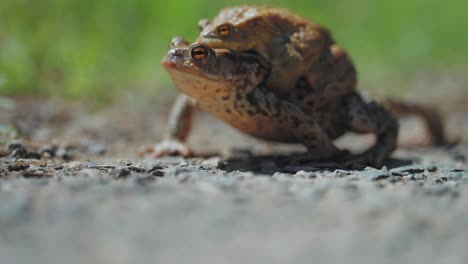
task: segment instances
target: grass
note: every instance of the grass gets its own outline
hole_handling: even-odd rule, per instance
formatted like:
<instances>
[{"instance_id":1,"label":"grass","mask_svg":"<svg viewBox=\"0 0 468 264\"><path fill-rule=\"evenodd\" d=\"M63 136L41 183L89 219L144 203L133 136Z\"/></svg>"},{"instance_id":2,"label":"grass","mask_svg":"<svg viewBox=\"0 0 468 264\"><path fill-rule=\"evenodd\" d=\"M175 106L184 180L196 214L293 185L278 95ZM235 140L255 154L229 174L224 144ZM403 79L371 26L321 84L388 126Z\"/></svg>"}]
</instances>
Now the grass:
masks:
<instances>
[{"instance_id":1,"label":"grass","mask_svg":"<svg viewBox=\"0 0 468 264\"><path fill-rule=\"evenodd\" d=\"M111 98L123 91L132 91L155 94L163 87L170 87L170 80L158 63L167 51L170 39L177 35L194 40L198 32L196 24L199 19L213 17L222 7L243 4L241 1L184 0L174 1L144 0L0 0L0 94L35 94L90 98L99 101ZM256 3L287 7L330 28L338 42L349 51L359 70L361 83L367 87L385 86L395 90L404 89L399 85L405 80L410 79L422 71L428 72L449 69L467 69L468 62L464 51L468 45L468 21L465 17L465 12L468 8L468 2L460 0L445 1L441 0L405 0L383 1L361 0L354 1L338 0L317 0L313 1L295 0L276 0L272 1L256 1Z\"/></svg>"}]
</instances>

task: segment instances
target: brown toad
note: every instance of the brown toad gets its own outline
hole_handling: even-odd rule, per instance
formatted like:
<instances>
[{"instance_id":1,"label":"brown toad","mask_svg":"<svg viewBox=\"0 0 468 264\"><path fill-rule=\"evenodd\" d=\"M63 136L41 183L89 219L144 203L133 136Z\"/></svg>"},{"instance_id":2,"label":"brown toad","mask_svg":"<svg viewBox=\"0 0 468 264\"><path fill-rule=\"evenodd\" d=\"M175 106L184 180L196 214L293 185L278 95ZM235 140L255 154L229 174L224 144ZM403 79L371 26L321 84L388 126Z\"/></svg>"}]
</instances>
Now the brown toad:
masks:
<instances>
[{"instance_id":1,"label":"brown toad","mask_svg":"<svg viewBox=\"0 0 468 264\"><path fill-rule=\"evenodd\" d=\"M219 49L212 49L203 44L196 43L190 46L182 39L174 39L172 48L162 62L177 87L185 95L180 95L172 109L167 139L161 144L156 145L153 151L156 157L172 152L190 156L190 149L183 143L190 131L192 116L196 106L247 134L264 140L289 143L303 143L309 152L303 157L309 159L332 159L342 156L342 152L331 141L348 131L363 133L374 133L378 141L370 150L352 160L380 166L396 147L398 124L393 116L382 107L372 102L366 104L356 92L350 95L329 97L319 108L309 102L309 88L307 82L299 82L290 88L287 96L282 96L271 89L265 87L265 81L270 71L270 63L256 54Z\"/></svg>"},{"instance_id":2,"label":"brown toad","mask_svg":"<svg viewBox=\"0 0 468 264\"><path fill-rule=\"evenodd\" d=\"M200 20L199 25L201 32L197 41L206 44L212 48L222 48L239 51L253 51L259 54L271 63L271 72L266 83L267 87L282 95L286 95L302 76L307 81L311 89L315 91L316 95L333 96L351 93L356 90L356 69L344 50L337 45L327 29L305 18L284 9L268 7L259 7L241 6L223 9L213 20Z\"/></svg>"}]
</instances>

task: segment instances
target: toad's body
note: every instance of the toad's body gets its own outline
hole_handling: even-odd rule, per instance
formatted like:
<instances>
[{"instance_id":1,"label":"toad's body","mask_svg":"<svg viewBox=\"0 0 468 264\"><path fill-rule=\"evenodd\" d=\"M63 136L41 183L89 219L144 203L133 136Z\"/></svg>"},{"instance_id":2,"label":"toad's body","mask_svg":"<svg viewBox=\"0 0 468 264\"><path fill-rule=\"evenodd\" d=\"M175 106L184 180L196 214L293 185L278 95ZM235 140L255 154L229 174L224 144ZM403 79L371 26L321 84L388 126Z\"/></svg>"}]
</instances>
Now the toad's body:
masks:
<instances>
[{"instance_id":1,"label":"toad's body","mask_svg":"<svg viewBox=\"0 0 468 264\"><path fill-rule=\"evenodd\" d=\"M201 20L199 24L202 31L197 41L206 44L212 48L223 48L238 51L253 51L259 54L271 63L271 72L265 84L281 95L287 95L290 91L290 87L294 87L298 80L302 77L308 82L311 89L318 91L325 91L327 95L345 94L354 91L356 87L356 72L353 64L344 50L337 45L327 29L305 18L284 9L265 7L242 6L224 9L212 20Z\"/></svg>"},{"instance_id":2,"label":"toad's body","mask_svg":"<svg viewBox=\"0 0 468 264\"><path fill-rule=\"evenodd\" d=\"M225 50L215 50L197 43L189 47L186 42L177 41L162 63L181 92L187 95L179 98L172 113L170 130L172 134L171 138L183 141L189 132L192 109L196 106L250 135L266 140L291 143L303 143L308 149L307 158L321 158L325 159L340 156L343 152L337 149L331 140L349 130L376 134L379 142L364 156L378 164L389 155L396 145L397 125L395 119L382 108L374 104L367 104L355 93L349 95L329 97L317 107L308 97L313 97L308 84L301 82L289 88L289 96L280 96L274 90L265 86L264 81L271 67L268 61L255 54Z\"/></svg>"}]
</instances>

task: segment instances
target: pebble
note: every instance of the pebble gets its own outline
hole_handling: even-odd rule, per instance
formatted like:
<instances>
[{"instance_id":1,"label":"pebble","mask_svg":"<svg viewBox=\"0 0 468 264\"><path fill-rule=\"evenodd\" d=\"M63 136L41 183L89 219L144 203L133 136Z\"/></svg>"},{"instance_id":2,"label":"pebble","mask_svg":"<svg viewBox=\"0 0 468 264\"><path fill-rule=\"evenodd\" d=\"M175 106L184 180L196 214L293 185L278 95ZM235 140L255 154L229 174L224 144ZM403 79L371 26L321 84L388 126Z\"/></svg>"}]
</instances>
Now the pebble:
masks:
<instances>
[{"instance_id":1,"label":"pebble","mask_svg":"<svg viewBox=\"0 0 468 264\"><path fill-rule=\"evenodd\" d=\"M201 163L203 167L210 168L215 168L219 167L221 159L217 157L213 158L210 158L202 161Z\"/></svg>"},{"instance_id":2,"label":"pebble","mask_svg":"<svg viewBox=\"0 0 468 264\"><path fill-rule=\"evenodd\" d=\"M155 170L151 172L150 173L150 174L156 177L163 177L165 174L165 172L161 170Z\"/></svg>"},{"instance_id":3,"label":"pebble","mask_svg":"<svg viewBox=\"0 0 468 264\"><path fill-rule=\"evenodd\" d=\"M9 142L7 145L7 149L10 153L11 152L15 150L20 149L25 150L25 148L21 142L17 142L15 141L13 142Z\"/></svg>"},{"instance_id":4,"label":"pebble","mask_svg":"<svg viewBox=\"0 0 468 264\"><path fill-rule=\"evenodd\" d=\"M70 147L61 147L57 149L56 153L56 157L60 158L67 161L72 160L74 159L77 153L76 152L74 148Z\"/></svg>"},{"instance_id":5,"label":"pebble","mask_svg":"<svg viewBox=\"0 0 468 264\"><path fill-rule=\"evenodd\" d=\"M424 171L435 172L437 169L438 168L434 165L407 165L409 166L404 166L391 169L390 172L391 173L395 175L401 175L405 173L423 173Z\"/></svg>"},{"instance_id":6,"label":"pebble","mask_svg":"<svg viewBox=\"0 0 468 264\"><path fill-rule=\"evenodd\" d=\"M131 173L131 171L126 167L118 166L120 167L116 167L111 171L111 175L115 178L117 179L124 178L128 177Z\"/></svg>"},{"instance_id":7,"label":"pebble","mask_svg":"<svg viewBox=\"0 0 468 264\"><path fill-rule=\"evenodd\" d=\"M302 171L299 171L295 174L294 175L295 177L306 178L316 178L316 175L314 173L301 170Z\"/></svg>"},{"instance_id":8,"label":"pebble","mask_svg":"<svg viewBox=\"0 0 468 264\"><path fill-rule=\"evenodd\" d=\"M16 163L12 165L9 165L7 169L9 170L7 171L19 171L24 170L28 168L29 168L30 165L26 163Z\"/></svg>"},{"instance_id":9,"label":"pebble","mask_svg":"<svg viewBox=\"0 0 468 264\"><path fill-rule=\"evenodd\" d=\"M40 159L41 157L42 156L38 153L33 151L28 151L21 142L11 142L7 144L7 151L10 152L10 157L18 159L22 158L31 159Z\"/></svg>"},{"instance_id":10,"label":"pebble","mask_svg":"<svg viewBox=\"0 0 468 264\"><path fill-rule=\"evenodd\" d=\"M58 149L58 146L54 145L48 145L50 146L45 146L39 150L39 154L40 153L42 158L51 158L55 157Z\"/></svg>"}]
</instances>

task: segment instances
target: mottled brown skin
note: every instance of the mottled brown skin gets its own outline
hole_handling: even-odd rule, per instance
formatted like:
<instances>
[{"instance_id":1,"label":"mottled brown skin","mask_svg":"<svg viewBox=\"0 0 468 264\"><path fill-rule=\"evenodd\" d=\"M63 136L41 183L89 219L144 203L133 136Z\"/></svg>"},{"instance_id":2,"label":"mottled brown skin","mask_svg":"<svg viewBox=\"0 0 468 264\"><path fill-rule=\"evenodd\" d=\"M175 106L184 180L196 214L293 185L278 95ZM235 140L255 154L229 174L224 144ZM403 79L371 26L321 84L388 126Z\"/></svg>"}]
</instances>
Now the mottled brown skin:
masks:
<instances>
[{"instance_id":1,"label":"mottled brown skin","mask_svg":"<svg viewBox=\"0 0 468 264\"><path fill-rule=\"evenodd\" d=\"M294 86L301 77L309 83L310 90L314 92L317 103L321 101L320 97L350 94L356 91L356 69L344 50L337 45L327 29L305 18L284 9L268 7L259 7L241 6L223 9L213 20L201 20L199 24L201 32L197 41L208 45L213 48L222 48L239 51L255 51L270 62L272 69L265 86L282 96L290 93L290 87Z\"/></svg>"},{"instance_id":2,"label":"mottled brown skin","mask_svg":"<svg viewBox=\"0 0 468 264\"><path fill-rule=\"evenodd\" d=\"M375 133L378 142L367 152L350 160L380 166L382 162L395 149L398 125L394 117L376 103L365 103L356 92L350 95L329 97L327 101L317 105L310 99L309 88L307 82L303 81L289 88L289 96L282 96L266 88L264 82L270 71L270 64L261 57L255 54L210 48L197 42L188 48L187 43L176 39L162 64L168 72L179 90L184 94L179 97L171 113L168 135L163 143L154 147L154 155L159 156L170 153L185 154L190 152L188 147L183 143L191 127L191 116L197 107L211 114L247 134L264 140L289 143L303 143L309 152L303 158L308 159L336 159L343 156L344 152L335 147L332 141L347 131L354 131L360 133ZM194 51L205 50L205 56L197 59Z\"/></svg>"}]
</instances>

